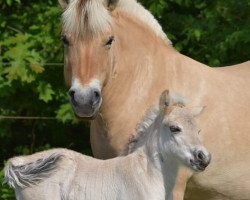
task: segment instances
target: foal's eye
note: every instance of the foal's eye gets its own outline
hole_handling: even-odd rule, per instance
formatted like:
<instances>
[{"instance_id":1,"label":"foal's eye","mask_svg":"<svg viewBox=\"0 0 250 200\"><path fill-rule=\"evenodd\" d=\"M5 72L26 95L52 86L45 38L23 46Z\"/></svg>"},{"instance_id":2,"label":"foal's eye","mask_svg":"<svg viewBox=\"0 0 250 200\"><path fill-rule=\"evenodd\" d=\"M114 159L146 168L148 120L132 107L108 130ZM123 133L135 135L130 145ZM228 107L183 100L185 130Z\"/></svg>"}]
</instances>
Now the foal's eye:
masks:
<instances>
[{"instance_id":1,"label":"foal's eye","mask_svg":"<svg viewBox=\"0 0 250 200\"><path fill-rule=\"evenodd\" d=\"M169 127L171 132L177 134L175 133L180 133L182 131L180 127L176 126L171 126Z\"/></svg>"},{"instance_id":2,"label":"foal's eye","mask_svg":"<svg viewBox=\"0 0 250 200\"><path fill-rule=\"evenodd\" d=\"M114 40L114 36L110 36L108 40L107 41L104 46L106 47L104 48L110 48Z\"/></svg>"},{"instance_id":3,"label":"foal's eye","mask_svg":"<svg viewBox=\"0 0 250 200\"><path fill-rule=\"evenodd\" d=\"M69 41L66 35L61 35L61 41L63 42L64 46L69 46Z\"/></svg>"}]
</instances>

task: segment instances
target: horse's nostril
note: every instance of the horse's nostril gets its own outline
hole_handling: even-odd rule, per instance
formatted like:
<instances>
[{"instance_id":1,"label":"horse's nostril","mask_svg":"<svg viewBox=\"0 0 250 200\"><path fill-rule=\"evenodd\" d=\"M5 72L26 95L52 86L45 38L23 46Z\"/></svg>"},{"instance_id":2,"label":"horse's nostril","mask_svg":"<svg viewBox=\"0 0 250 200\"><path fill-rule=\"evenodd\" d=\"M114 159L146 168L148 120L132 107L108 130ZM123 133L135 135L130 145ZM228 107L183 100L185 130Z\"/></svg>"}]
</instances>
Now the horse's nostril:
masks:
<instances>
[{"instance_id":1,"label":"horse's nostril","mask_svg":"<svg viewBox=\"0 0 250 200\"><path fill-rule=\"evenodd\" d=\"M100 102L101 96L100 92L96 90L93 92L93 105L95 105Z\"/></svg>"},{"instance_id":2,"label":"horse's nostril","mask_svg":"<svg viewBox=\"0 0 250 200\"><path fill-rule=\"evenodd\" d=\"M73 90L69 90L69 92L68 93L71 98L74 99L75 93L75 91Z\"/></svg>"},{"instance_id":3,"label":"horse's nostril","mask_svg":"<svg viewBox=\"0 0 250 200\"><path fill-rule=\"evenodd\" d=\"M75 91L71 89L70 89L68 93L71 99L71 103L75 106L77 106L77 103L75 99Z\"/></svg>"}]
</instances>

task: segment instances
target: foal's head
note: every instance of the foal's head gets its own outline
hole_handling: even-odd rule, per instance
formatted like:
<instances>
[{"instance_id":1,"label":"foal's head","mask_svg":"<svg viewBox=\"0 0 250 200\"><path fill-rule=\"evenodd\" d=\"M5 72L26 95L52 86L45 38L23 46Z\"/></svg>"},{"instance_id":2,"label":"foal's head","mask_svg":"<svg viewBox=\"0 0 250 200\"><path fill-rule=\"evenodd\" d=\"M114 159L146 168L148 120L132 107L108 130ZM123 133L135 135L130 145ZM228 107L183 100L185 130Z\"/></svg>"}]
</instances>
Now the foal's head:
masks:
<instances>
[{"instance_id":1,"label":"foal's head","mask_svg":"<svg viewBox=\"0 0 250 200\"><path fill-rule=\"evenodd\" d=\"M211 158L210 154L207 150L201 143L198 136L199 131L195 122L195 117L200 114L204 107L186 107L181 97L174 96L170 94L168 90L167 90L162 93L160 100L160 110L162 117L159 118L160 122L159 135L159 147L163 158L163 160L165 156L181 163L195 171L203 171L207 167L210 162Z\"/></svg>"}]
</instances>

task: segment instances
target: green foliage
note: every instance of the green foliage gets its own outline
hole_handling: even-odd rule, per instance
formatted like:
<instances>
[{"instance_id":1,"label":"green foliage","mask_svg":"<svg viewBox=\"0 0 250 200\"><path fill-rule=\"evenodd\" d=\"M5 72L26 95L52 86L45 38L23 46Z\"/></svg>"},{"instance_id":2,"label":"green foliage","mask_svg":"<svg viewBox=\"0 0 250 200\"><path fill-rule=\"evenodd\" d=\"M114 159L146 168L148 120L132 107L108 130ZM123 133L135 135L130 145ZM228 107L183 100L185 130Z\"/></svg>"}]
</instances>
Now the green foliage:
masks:
<instances>
[{"instance_id":1,"label":"green foliage","mask_svg":"<svg viewBox=\"0 0 250 200\"><path fill-rule=\"evenodd\" d=\"M35 42L34 38L35 39L32 35L26 33L22 34L19 33L14 36L11 36L7 38L7 39L0 43L3 49L6 49L2 56L2 60L4 60L8 61L10 65L5 67L2 72L5 76L8 82L12 82L14 80L20 79L21 82L25 82L29 83L34 81L36 77L36 75L43 72L44 70L40 63L42 63L42 59L39 53L34 50Z\"/></svg>"},{"instance_id":2,"label":"green foliage","mask_svg":"<svg viewBox=\"0 0 250 200\"><path fill-rule=\"evenodd\" d=\"M250 14L250 0L229 0L225 1L217 0L199 0L195 1L189 0L142 0L142 3L147 6L150 10L159 20L177 50L203 63L213 66L221 66L234 64L246 61L249 59L250 51L249 47L250 41Z\"/></svg>"},{"instance_id":3,"label":"green foliage","mask_svg":"<svg viewBox=\"0 0 250 200\"><path fill-rule=\"evenodd\" d=\"M65 103L60 106L59 110L56 111L56 117L57 119L62 121L64 123L69 122L73 124L77 124L78 122L78 121L75 117L74 119L74 114L72 110L71 105L69 103Z\"/></svg>"},{"instance_id":4,"label":"green foliage","mask_svg":"<svg viewBox=\"0 0 250 200\"><path fill-rule=\"evenodd\" d=\"M75 117L69 104L66 90L63 79L63 65L55 65L47 63L63 63L63 47L60 42L61 12L57 2L53 0L38 1L18 0L0 0L0 106L0 115L9 116L29 116L52 117L47 120L34 119L30 120L0 119L0 167L3 168L3 162L14 155L27 154L54 147L66 147L91 155L88 132L89 128L88 124L80 124ZM156 16L172 41L175 48L184 54L211 66L220 66L238 63L248 60L250 53L250 0L229 0L225 1L217 0L212 1L208 0L140 0L144 5ZM7 187L0 185L0 199L7 200L14 199L13 191ZM3 171L0 171L0 183L3 178Z\"/></svg>"},{"instance_id":5,"label":"green foliage","mask_svg":"<svg viewBox=\"0 0 250 200\"><path fill-rule=\"evenodd\" d=\"M14 200L15 198L14 191L7 186L5 184L4 186L0 186L0 199L7 200ZM4 179L4 175L3 168L0 172L0 182L2 183Z\"/></svg>"},{"instance_id":6,"label":"green foliage","mask_svg":"<svg viewBox=\"0 0 250 200\"><path fill-rule=\"evenodd\" d=\"M58 5L57 1L52 0L40 1L16 0L0 0L0 5L1 9L0 16L0 103L0 116L23 116L50 117L46 120L33 119L31 120L0 119L0 170L3 166L3 162L14 155L27 154L54 147L64 147L74 149L80 152L91 154L90 149L88 132L89 128L88 124L79 124L74 115L68 102L67 91L64 84L63 75L63 65L44 64L47 63L63 63L63 46L60 41L61 23L61 10ZM0 185L0 199L7 200L14 199L13 192L9 187ZM0 172L0 182L2 182L3 175L3 171Z\"/></svg>"}]
</instances>

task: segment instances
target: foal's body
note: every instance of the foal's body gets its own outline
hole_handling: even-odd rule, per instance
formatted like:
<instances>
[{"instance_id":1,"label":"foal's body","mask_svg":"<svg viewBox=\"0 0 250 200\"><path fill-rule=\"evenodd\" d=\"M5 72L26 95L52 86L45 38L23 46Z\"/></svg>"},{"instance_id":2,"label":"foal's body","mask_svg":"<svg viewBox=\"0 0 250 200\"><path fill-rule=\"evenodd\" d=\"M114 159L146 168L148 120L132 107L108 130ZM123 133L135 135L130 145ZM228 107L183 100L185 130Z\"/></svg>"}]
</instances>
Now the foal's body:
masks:
<instances>
[{"instance_id":1,"label":"foal's body","mask_svg":"<svg viewBox=\"0 0 250 200\"><path fill-rule=\"evenodd\" d=\"M65 149L55 149L41 153L43 154L35 154L36 158L30 159L30 157L28 162L54 154L61 155L63 156L59 164L59 169L54 172L51 176L42 182L36 185L22 189L18 188L16 194L17 200L62 200L95 200L99 199L112 200L137 200L154 199L165 200L165 192L162 175L158 170L147 167L148 161L143 153L141 154L137 152L125 157L120 157L104 161L96 159Z\"/></svg>"},{"instance_id":2,"label":"foal's body","mask_svg":"<svg viewBox=\"0 0 250 200\"><path fill-rule=\"evenodd\" d=\"M131 141L130 146L131 154L123 157L119 157L108 160L100 160L80 154L76 152L65 149L56 149L34 154L30 156L17 157L9 160L5 169L5 181L15 188L16 196L18 200L90 200L97 200L101 199L114 200L144 200L148 199L163 200L172 200L172 193L180 166L185 166L196 171L202 171L206 168L210 161L210 155L206 149L202 146L198 138L198 131L194 117L202 111L191 108L187 108L180 102L175 102L167 93L163 93L160 103L160 109L156 109L147 115L138 128L138 137Z\"/></svg>"}]
</instances>

